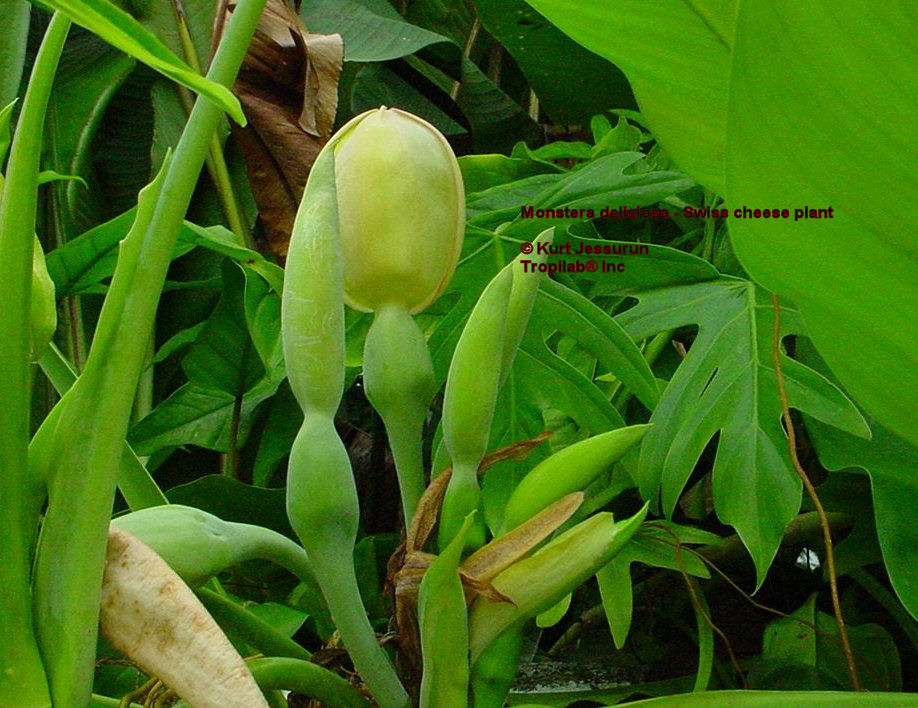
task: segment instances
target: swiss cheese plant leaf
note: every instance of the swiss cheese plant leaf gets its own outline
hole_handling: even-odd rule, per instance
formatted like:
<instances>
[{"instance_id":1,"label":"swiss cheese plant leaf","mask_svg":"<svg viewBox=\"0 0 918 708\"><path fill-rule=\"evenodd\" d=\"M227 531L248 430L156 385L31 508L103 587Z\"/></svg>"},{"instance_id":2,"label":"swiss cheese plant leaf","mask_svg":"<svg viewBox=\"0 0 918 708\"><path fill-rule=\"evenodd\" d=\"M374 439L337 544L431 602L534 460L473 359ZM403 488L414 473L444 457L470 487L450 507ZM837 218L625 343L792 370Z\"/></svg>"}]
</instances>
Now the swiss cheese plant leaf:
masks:
<instances>
[{"instance_id":1,"label":"swiss cheese plant leaf","mask_svg":"<svg viewBox=\"0 0 918 708\"><path fill-rule=\"evenodd\" d=\"M187 383L182 386L133 427L128 438L139 454L148 456L165 447L192 445L227 453L234 437L239 444L244 442L254 421L255 409L276 392L278 384L267 379L263 379L241 397L241 406L237 409L239 398L219 389L207 388L195 383ZM234 415L238 415L239 421L235 437L233 432Z\"/></svg>"},{"instance_id":2,"label":"swiss cheese plant leaf","mask_svg":"<svg viewBox=\"0 0 918 708\"><path fill-rule=\"evenodd\" d=\"M918 349L915 345L915 306L918 301L918 246L912 202L918 177L914 116L918 107L918 49L914 40L918 25L912 5L906 2L824 4L805 2L742 1L737 18L728 123L727 196L731 205L769 205L791 208L833 208L833 218L798 220L732 220L731 233L736 254L750 275L767 288L791 299L799 308L818 351L850 394L881 424L918 445Z\"/></svg>"},{"instance_id":3,"label":"swiss cheese plant leaf","mask_svg":"<svg viewBox=\"0 0 918 708\"><path fill-rule=\"evenodd\" d=\"M918 449L871 420L872 439L868 441L851 436L817 422L810 423L807 427L814 442L821 463L830 470L858 467L867 471L871 481L877 535L885 564L894 590L904 605L914 617L918 618L918 573L916 573L914 549L918 546L918 530L914 523L918 509Z\"/></svg>"},{"instance_id":4,"label":"swiss cheese plant leaf","mask_svg":"<svg viewBox=\"0 0 918 708\"><path fill-rule=\"evenodd\" d=\"M602 156L577 169L561 175L540 175L478 193L470 204L470 224L488 227L510 220L507 234L530 240L552 223L570 224L571 219L532 218L522 216L521 207L533 207L533 216L536 209L567 207L571 209L593 209L595 217L599 217L603 208L651 206L694 186L694 181L677 171L643 171L637 168L644 155L636 152L623 152ZM484 205L489 211L482 215L474 215Z\"/></svg>"},{"instance_id":5,"label":"swiss cheese plant leaf","mask_svg":"<svg viewBox=\"0 0 918 708\"><path fill-rule=\"evenodd\" d=\"M697 324L698 334L662 396L650 420L654 424L642 444L637 480L645 498L654 500L661 491L664 511L670 516L702 452L716 434L720 434L713 469L714 506L721 521L733 525L754 560L760 585L776 552L785 527L800 509L801 483L790 463L771 353L774 318L770 297L750 281L724 278L716 281L652 290L637 295L640 303L617 318L631 336L639 340L670 329ZM783 355L781 359L790 406L852 434L867 437L870 429L857 409L834 384L810 368ZM804 331L796 310L783 309L782 336Z\"/></svg>"},{"instance_id":6,"label":"swiss cheese plant leaf","mask_svg":"<svg viewBox=\"0 0 918 708\"><path fill-rule=\"evenodd\" d=\"M45 4L102 38L125 53L144 63L165 76L206 97L224 110L237 122L244 125L246 121L238 100L227 87L207 79L196 72L170 50L153 34L126 12L107 0L43 0Z\"/></svg>"},{"instance_id":7,"label":"swiss cheese plant leaf","mask_svg":"<svg viewBox=\"0 0 918 708\"><path fill-rule=\"evenodd\" d=\"M716 534L666 521L658 520L644 523L638 531L613 560L599 571L596 576L608 625L617 648L623 648L632 622L633 600L633 590L630 567L632 563L639 562L648 566L686 572L694 577L709 578L710 574L703 562L690 551L681 548L677 555L677 544L716 544L722 539Z\"/></svg>"},{"instance_id":8,"label":"swiss cheese plant leaf","mask_svg":"<svg viewBox=\"0 0 918 708\"><path fill-rule=\"evenodd\" d=\"M912 186L917 178L912 118L918 105L914 14L907 2L833 5L785 0L714 0L658 2L585 0L573 8L561 0L528 1L579 43L618 64L631 81L643 113L663 147L684 170L727 199L729 206L834 209L832 219L798 221L734 219L732 234L737 257L754 280L796 302L819 351L846 388L881 423L913 443L918 442L914 411L918 406L918 356L913 345L913 304L918 298L918 254L909 228Z\"/></svg>"},{"instance_id":9,"label":"swiss cheese plant leaf","mask_svg":"<svg viewBox=\"0 0 918 708\"><path fill-rule=\"evenodd\" d=\"M580 44L616 64L629 78L642 113L653 128L654 136L680 167L714 192L724 194L724 163L728 85L735 0L666 0L650 3L640 0L580 0L574 7L566 0L526 0L532 6ZM772 51L765 51L764 56L771 57Z\"/></svg>"}]
</instances>

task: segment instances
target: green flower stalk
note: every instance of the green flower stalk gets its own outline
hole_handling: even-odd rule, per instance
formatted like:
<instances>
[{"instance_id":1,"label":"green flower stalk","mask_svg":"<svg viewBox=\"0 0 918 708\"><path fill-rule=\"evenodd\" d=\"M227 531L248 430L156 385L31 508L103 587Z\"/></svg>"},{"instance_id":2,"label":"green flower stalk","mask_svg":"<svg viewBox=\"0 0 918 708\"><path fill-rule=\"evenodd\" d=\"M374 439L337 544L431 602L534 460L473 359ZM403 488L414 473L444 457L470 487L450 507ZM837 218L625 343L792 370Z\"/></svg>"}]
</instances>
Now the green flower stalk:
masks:
<instances>
[{"instance_id":1,"label":"green flower stalk","mask_svg":"<svg viewBox=\"0 0 918 708\"><path fill-rule=\"evenodd\" d=\"M358 310L376 312L365 342L363 376L366 395L385 424L398 476L404 516L408 526L425 486L422 452L423 427L436 389L432 365L425 337L412 317L432 303L442 293L452 277L461 250L464 231L464 188L458 164L447 141L434 127L414 115L395 109L382 108L359 115L334 138L335 180L345 303Z\"/></svg>"},{"instance_id":2,"label":"green flower stalk","mask_svg":"<svg viewBox=\"0 0 918 708\"><path fill-rule=\"evenodd\" d=\"M50 705L49 690L34 632L30 602L30 545L38 520L31 512L24 491L28 486L28 458L30 379L29 364L32 334L29 327L38 175L43 132L42 127L56 69L70 26L69 20L56 13L49 24L35 60L9 158L7 178L0 201L0 287L3 303L0 313L0 368L5 378L0 396L0 585L3 589L0 603L0 705Z\"/></svg>"},{"instance_id":3,"label":"green flower stalk","mask_svg":"<svg viewBox=\"0 0 918 708\"><path fill-rule=\"evenodd\" d=\"M440 548L445 548L459 530L465 517L480 506L481 492L477 477L477 469L487 449L500 383L500 365L503 355L504 328L513 279L511 270L503 269L487 286L474 308L456 346L448 373L443 406L443 424L444 442L452 461L452 472L441 510L438 543ZM484 524L480 513L466 538L467 549L472 550L484 544L486 539Z\"/></svg>"},{"instance_id":4,"label":"green flower stalk","mask_svg":"<svg viewBox=\"0 0 918 708\"><path fill-rule=\"evenodd\" d=\"M288 255L282 302L282 336L288 379L305 418L291 450L287 479L287 514L293 527L305 547L336 626L359 673L382 708L402 708L410 702L370 625L357 585L353 554L359 519L357 492L348 454L334 426L334 416L342 396L345 369L344 293L335 178L334 140L323 149L313 166L295 222Z\"/></svg>"},{"instance_id":5,"label":"green flower stalk","mask_svg":"<svg viewBox=\"0 0 918 708\"><path fill-rule=\"evenodd\" d=\"M434 560L423 576L418 593L418 614L423 662L423 672L420 690L420 708L464 708L468 705L469 681L468 640L468 623L466 601L459 570L465 535L476 512L472 512L465 520L455 538Z\"/></svg>"},{"instance_id":6,"label":"green flower stalk","mask_svg":"<svg viewBox=\"0 0 918 708\"><path fill-rule=\"evenodd\" d=\"M178 235L213 134L223 117L222 108L210 100L197 100L171 160L162 176L141 196L133 227L120 246L118 262L100 315L83 374L58 404L62 409L51 443L51 454L44 457L45 469L34 469L35 479L48 479L48 504L35 557L32 601L39 644L54 705L83 706L89 703L93 676L102 579L114 492L132 407L160 295ZM226 87L233 82L263 8L263 0L241 0L236 6L209 69L207 82L199 78L195 83L203 88L223 84L215 93L227 97L238 115L242 113Z\"/></svg>"},{"instance_id":7,"label":"green flower stalk","mask_svg":"<svg viewBox=\"0 0 918 708\"><path fill-rule=\"evenodd\" d=\"M482 293L472 311L456 346L448 374L443 409L443 441L452 461L452 473L441 511L438 544L443 549L454 536L466 515L479 507L481 496L477 475L478 466L487 450L499 390L509 375L517 350L526 330L542 276L537 270L525 271L521 255L499 271ZM476 524L466 539L468 551L480 547L487 540L482 515L478 514ZM551 227L537 236L536 243L551 243L555 231ZM541 262L548 256L532 256L533 261Z\"/></svg>"}]
</instances>

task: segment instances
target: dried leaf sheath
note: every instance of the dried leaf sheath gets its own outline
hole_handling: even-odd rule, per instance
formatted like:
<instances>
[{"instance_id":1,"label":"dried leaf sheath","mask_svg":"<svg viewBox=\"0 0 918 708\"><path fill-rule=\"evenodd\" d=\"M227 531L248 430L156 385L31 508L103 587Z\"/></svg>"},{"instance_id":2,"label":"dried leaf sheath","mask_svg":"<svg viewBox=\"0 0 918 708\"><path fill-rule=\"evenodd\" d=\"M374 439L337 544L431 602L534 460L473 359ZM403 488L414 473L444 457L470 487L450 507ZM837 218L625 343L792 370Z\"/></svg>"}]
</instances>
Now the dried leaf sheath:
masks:
<instances>
[{"instance_id":1,"label":"dried leaf sheath","mask_svg":"<svg viewBox=\"0 0 918 708\"><path fill-rule=\"evenodd\" d=\"M343 44L340 35L310 34L291 6L284 0L269 0L234 88L249 121L248 127L233 126L235 140L246 162L252 190L264 228L269 250L280 256L286 256L294 218L310 170L319 152L331 134L337 107L337 85L343 61ZM227 15L235 4L228 3ZM226 19L218 16L218 24Z\"/></svg>"}]
</instances>

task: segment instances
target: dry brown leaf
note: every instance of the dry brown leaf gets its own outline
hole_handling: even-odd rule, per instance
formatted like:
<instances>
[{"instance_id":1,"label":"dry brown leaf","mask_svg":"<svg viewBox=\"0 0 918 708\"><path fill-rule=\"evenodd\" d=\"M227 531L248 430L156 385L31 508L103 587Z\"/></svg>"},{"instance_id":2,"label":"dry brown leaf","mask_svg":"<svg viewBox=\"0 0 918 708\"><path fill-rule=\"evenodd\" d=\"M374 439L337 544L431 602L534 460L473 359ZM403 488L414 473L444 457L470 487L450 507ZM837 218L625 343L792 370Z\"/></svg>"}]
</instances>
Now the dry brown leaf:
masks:
<instances>
[{"instance_id":1,"label":"dry brown leaf","mask_svg":"<svg viewBox=\"0 0 918 708\"><path fill-rule=\"evenodd\" d=\"M295 215L310 169L322 147L330 137L337 107L337 86L343 61L343 43L340 35L310 34L287 0L268 0L234 87L249 122L247 127L233 126L235 138L246 163L252 190L270 250L279 256L285 256ZM218 15L215 35L219 34L228 14L236 4L228 2L225 13Z\"/></svg>"},{"instance_id":2,"label":"dry brown leaf","mask_svg":"<svg viewBox=\"0 0 918 708\"><path fill-rule=\"evenodd\" d=\"M480 464L478 470L479 475L488 469L503 461L510 460L519 460L524 459L536 448L544 442L549 439L552 433L546 429L533 438L513 443L486 455Z\"/></svg>"},{"instance_id":3,"label":"dry brown leaf","mask_svg":"<svg viewBox=\"0 0 918 708\"><path fill-rule=\"evenodd\" d=\"M575 492L560 499L508 533L490 542L468 557L461 565L460 571L470 577L480 581L488 581L518 560L526 555L571 517L583 502L584 496L583 492Z\"/></svg>"},{"instance_id":4,"label":"dry brown leaf","mask_svg":"<svg viewBox=\"0 0 918 708\"><path fill-rule=\"evenodd\" d=\"M441 506L451 475L451 469L447 468L430 483L420 499L406 535L406 541L400 545L389 559L387 585L394 589L398 642L403 656L411 669L421 670L421 655L417 616L417 594L423 575L435 556L423 551L437 523ZM479 467L479 473L503 460L524 458L549 437L550 433L545 431L534 438L509 445L485 456ZM493 602L510 602L509 598L501 593L485 578L471 574L460 568L460 575L468 604L479 596ZM564 514L558 510L573 506L569 513L546 532L549 534L569 517L581 502L583 495L579 493L564 498L535 517L534 521L547 517L539 524L540 528L550 526L551 520L559 518ZM526 542L519 540L514 543L515 551L510 551L504 546L498 547L496 553L484 557L480 567L477 561L473 568L486 570L516 552ZM571 498L579 496L575 506ZM519 528L525 530L526 523Z\"/></svg>"}]
</instances>

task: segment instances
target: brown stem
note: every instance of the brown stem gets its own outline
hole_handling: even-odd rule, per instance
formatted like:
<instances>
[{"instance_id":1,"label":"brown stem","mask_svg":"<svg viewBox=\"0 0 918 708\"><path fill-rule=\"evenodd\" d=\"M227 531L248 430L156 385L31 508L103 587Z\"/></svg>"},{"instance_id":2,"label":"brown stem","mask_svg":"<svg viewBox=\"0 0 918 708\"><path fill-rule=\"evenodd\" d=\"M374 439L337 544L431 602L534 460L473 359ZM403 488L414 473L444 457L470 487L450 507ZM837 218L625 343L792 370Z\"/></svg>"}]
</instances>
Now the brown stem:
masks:
<instances>
[{"instance_id":1,"label":"brown stem","mask_svg":"<svg viewBox=\"0 0 918 708\"><path fill-rule=\"evenodd\" d=\"M730 641L724 632L715 624L698 597L694 583L686 569L682 555L682 545L678 538L672 530L662 525L657 526L671 536L674 542L675 556L679 570L687 587L691 601L696 612L700 614L705 621L724 643L732 666L739 677L743 688L748 688L745 674L740 666Z\"/></svg>"},{"instance_id":2,"label":"brown stem","mask_svg":"<svg viewBox=\"0 0 918 708\"><path fill-rule=\"evenodd\" d=\"M741 588L721 569L720 564L731 563L745 554L745 547L737 534L723 539L720 543L695 549L683 546L683 550L695 555L747 601L753 607L783 618L791 618L788 614L757 602ZM558 656L565 646L575 641L592 625L605 620L604 608L599 604L585 611L578 622L573 623L548 651L549 656ZM795 545L808 540L819 525L818 516L813 512L805 512L792 521L785 530L782 545ZM642 594L653 596L659 592L663 592L670 582L668 573L658 573L635 587L635 595ZM846 515L832 512L830 516L830 523L841 529L850 527L851 523ZM815 624L799 618L792 618L816 630ZM676 545L669 541L662 541L670 545Z\"/></svg>"},{"instance_id":3,"label":"brown stem","mask_svg":"<svg viewBox=\"0 0 918 708\"><path fill-rule=\"evenodd\" d=\"M795 470L802 482L819 517L823 532L826 555L826 563L833 609L845 658L852 689L856 691L863 690L858 674L854 655L851 648L839 598L833 544L829 522L820 500L813 485L798 459L796 448L796 435L790 412L783 374L780 361L781 325L781 308L778 296L773 294L772 299L774 314L774 323L772 353L776 376L778 392L785 424L790 455Z\"/></svg>"},{"instance_id":4,"label":"brown stem","mask_svg":"<svg viewBox=\"0 0 918 708\"><path fill-rule=\"evenodd\" d=\"M473 23L462 54L464 59L469 58L473 47L477 39L480 28L480 21L478 17L476 17ZM450 97L455 101L461 86L461 81L459 80L453 82L450 92Z\"/></svg>"}]
</instances>

